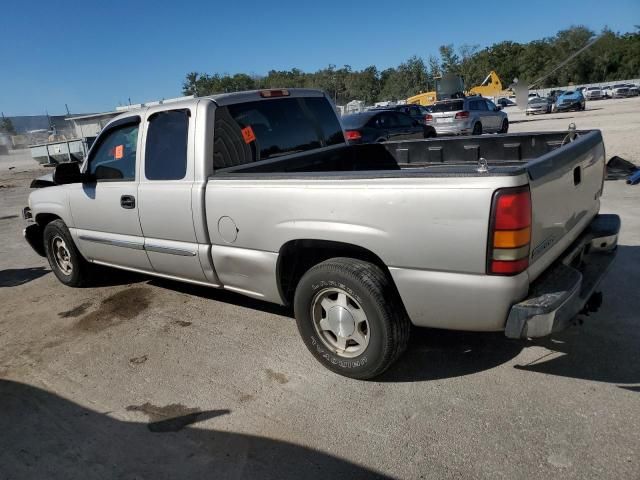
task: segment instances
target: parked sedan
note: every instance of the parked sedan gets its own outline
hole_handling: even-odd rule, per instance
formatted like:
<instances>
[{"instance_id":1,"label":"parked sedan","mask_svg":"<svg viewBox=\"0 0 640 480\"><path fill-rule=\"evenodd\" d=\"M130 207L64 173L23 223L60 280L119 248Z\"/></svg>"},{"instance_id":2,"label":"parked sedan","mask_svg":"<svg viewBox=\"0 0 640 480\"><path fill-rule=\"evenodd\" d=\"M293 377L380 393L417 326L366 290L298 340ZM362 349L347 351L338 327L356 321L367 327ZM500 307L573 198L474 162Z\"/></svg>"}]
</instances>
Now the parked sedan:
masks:
<instances>
[{"instance_id":1,"label":"parked sedan","mask_svg":"<svg viewBox=\"0 0 640 480\"><path fill-rule=\"evenodd\" d=\"M508 106L515 106L517 105L516 102L511 99L504 97L500 98L499 98L496 103L502 107L504 108Z\"/></svg>"},{"instance_id":2,"label":"parked sedan","mask_svg":"<svg viewBox=\"0 0 640 480\"><path fill-rule=\"evenodd\" d=\"M431 106L432 113L427 118L427 125L433 125L438 135L479 135L484 132L507 133L509 126L508 115L491 101L480 96L471 96L461 99L451 99L437 102Z\"/></svg>"},{"instance_id":3,"label":"parked sedan","mask_svg":"<svg viewBox=\"0 0 640 480\"><path fill-rule=\"evenodd\" d=\"M579 110L585 110L586 104L585 99L581 92L577 91L567 91L560 95L557 99L555 105L555 111L562 112L560 111Z\"/></svg>"},{"instance_id":4,"label":"parked sedan","mask_svg":"<svg viewBox=\"0 0 640 480\"><path fill-rule=\"evenodd\" d=\"M634 84L628 84L626 85L628 88L628 96L638 96L640 93L639 86Z\"/></svg>"},{"instance_id":5,"label":"parked sedan","mask_svg":"<svg viewBox=\"0 0 640 480\"><path fill-rule=\"evenodd\" d=\"M391 110L371 110L365 112L343 116L342 119L346 140L351 144L383 142L389 140L403 140L436 137L436 132L434 128L423 124L413 119L409 115Z\"/></svg>"},{"instance_id":6,"label":"parked sedan","mask_svg":"<svg viewBox=\"0 0 640 480\"><path fill-rule=\"evenodd\" d=\"M551 113L552 102L548 98L534 97L529 100L528 105L526 111L526 115L536 114L541 113Z\"/></svg>"}]
</instances>

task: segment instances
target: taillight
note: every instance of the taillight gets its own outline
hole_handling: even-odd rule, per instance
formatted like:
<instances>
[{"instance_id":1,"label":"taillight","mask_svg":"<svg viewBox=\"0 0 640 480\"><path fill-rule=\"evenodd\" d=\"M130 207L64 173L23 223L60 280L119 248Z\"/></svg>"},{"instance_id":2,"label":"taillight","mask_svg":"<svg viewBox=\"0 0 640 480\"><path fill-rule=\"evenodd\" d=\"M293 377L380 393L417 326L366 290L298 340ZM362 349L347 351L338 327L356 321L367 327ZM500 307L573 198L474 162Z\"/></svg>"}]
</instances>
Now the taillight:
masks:
<instances>
[{"instance_id":1,"label":"taillight","mask_svg":"<svg viewBox=\"0 0 640 480\"><path fill-rule=\"evenodd\" d=\"M362 138L362 136L360 132L356 130L348 130L346 131L345 132L345 139L348 140L358 140Z\"/></svg>"},{"instance_id":2,"label":"taillight","mask_svg":"<svg viewBox=\"0 0 640 480\"><path fill-rule=\"evenodd\" d=\"M531 225L532 221L530 188L526 186L522 187L499 189L494 193L491 212L487 256L487 273L498 275L515 275L527 269L529 265L529 257L531 237Z\"/></svg>"},{"instance_id":3,"label":"taillight","mask_svg":"<svg viewBox=\"0 0 640 480\"><path fill-rule=\"evenodd\" d=\"M455 119L462 119L469 118L469 114L470 115L468 111L460 111L462 112L457 112L455 116Z\"/></svg>"},{"instance_id":4,"label":"taillight","mask_svg":"<svg viewBox=\"0 0 640 480\"><path fill-rule=\"evenodd\" d=\"M272 89L268 90L261 90L260 92L260 96L264 98L281 97L285 96L289 96L289 91L285 89Z\"/></svg>"},{"instance_id":5,"label":"taillight","mask_svg":"<svg viewBox=\"0 0 640 480\"><path fill-rule=\"evenodd\" d=\"M429 114L426 114L424 118L425 122L431 122L433 120L433 116Z\"/></svg>"}]
</instances>

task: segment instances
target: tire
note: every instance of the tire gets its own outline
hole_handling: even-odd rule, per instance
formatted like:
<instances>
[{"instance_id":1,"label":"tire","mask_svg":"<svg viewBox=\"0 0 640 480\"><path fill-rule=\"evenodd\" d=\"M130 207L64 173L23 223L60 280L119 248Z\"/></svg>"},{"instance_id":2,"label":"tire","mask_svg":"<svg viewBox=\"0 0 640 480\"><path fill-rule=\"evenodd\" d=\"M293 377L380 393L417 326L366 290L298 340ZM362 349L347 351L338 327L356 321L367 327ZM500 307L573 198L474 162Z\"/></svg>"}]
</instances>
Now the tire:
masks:
<instances>
[{"instance_id":1,"label":"tire","mask_svg":"<svg viewBox=\"0 0 640 480\"><path fill-rule=\"evenodd\" d=\"M502 123L502 124L501 128L498 133L504 134L508 133L509 125L508 119L505 118Z\"/></svg>"},{"instance_id":2,"label":"tire","mask_svg":"<svg viewBox=\"0 0 640 480\"><path fill-rule=\"evenodd\" d=\"M480 122L476 122L478 123L475 123L472 131L472 135L482 135L482 125Z\"/></svg>"},{"instance_id":3,"label":"tire","mask_svg":"<svg viewBox=\"0 0 640 480\"><path fill-rule=\"evenodd\" d=\"M437 134L434 128L432 127L425 127L423 133L423 138L427 139L430 138L436 138Z\"/></svg>"},{"instance_id":4,"label":"tire","mask_svg":"<svg viewBox=\"0 0 640 480\"><path fill-rule=\"evenodd\" d=\"M410 322L397 293L385 273L377 266L368 262L350 258L339 257L330 259L314 266L304 274L297 286L294 299L294 311L299 332L306 346L316 359L329 370L344 376L356 379L371 379L383 373L405 350L409 341ZM345 332L341 337L337 333L341 331ZM330 310L336 314L330 315Z\"/></svg>"},{"instance_id":5,"label":"tire","mask_svg":"<svg viewBox=\"0 0 640 480\"><path fill-rule=\"evenodd\" d=\"M75 245L68 229L62 220L55 220L46 225L43 234L45 253L53 272L61 283L71 287L83 287L88 285L90 265L80 254Z\"/></svg>"}]
</instances>

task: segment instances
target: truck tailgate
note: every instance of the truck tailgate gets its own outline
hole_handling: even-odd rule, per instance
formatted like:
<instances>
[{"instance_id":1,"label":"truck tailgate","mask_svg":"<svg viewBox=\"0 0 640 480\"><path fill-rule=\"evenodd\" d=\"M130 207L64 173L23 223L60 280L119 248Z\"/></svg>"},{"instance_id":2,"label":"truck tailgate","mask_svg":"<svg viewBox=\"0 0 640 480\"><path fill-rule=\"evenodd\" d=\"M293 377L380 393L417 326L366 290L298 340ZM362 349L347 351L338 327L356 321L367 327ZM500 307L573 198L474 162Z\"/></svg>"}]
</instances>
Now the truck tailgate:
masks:
<instances>
[{"instance_id":1,"label":"truck tailgate","mask_svg":"<svg viewBox=\"0 0 640 480\"><path fill-rule=\"evenodd\" d=\"M578 135L573 142L566 138L563 145L528 163L527 170L529 175L532 204L532 230L529 274L531 282L538 277L578 236L599 210L604 176L605 160L604 147L600 131L592 131Z\"/></svg>"}]
</instances>

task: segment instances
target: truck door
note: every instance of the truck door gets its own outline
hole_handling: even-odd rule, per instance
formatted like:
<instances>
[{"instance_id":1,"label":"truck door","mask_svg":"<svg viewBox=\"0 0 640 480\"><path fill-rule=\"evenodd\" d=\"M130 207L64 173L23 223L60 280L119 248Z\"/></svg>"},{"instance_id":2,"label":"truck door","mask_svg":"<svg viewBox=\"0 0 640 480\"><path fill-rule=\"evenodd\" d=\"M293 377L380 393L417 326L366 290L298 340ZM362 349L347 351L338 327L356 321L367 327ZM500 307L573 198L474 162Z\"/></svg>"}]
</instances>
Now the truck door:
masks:
<instances>
[{"instance_id":1,"label":"truck door","mask_svg":"<svg viewBox=\"0 0 640 480\"><path fill-rule=\"evenodd\" d=\"M148 109L144 132L144 148L140 173L139 198L140 222L144 238L144 246L154 271L164 274L202 282L207 281L200 262L201 247L197 242L192 213L192 190L194 186L194 146L195 124L190 108L168 109L164 106Z\"/></svg>"},{"instance_id":2,"label":"truck door","mask_svg":"<svg viewBox=\"0 0 640 480\"><path fill-rule=\"evenodd\" d=\"M144 241L138 215L138 172L140 144L139 134L140 116L131 116L117 121L108 126L99 136L88 157L86 171L94 175L94 182L70 185L70 207L75 226L71 231L79 249L86 258L97 262L149 271L151 267L144 246Z\"/></svg>"}]
</instances>

